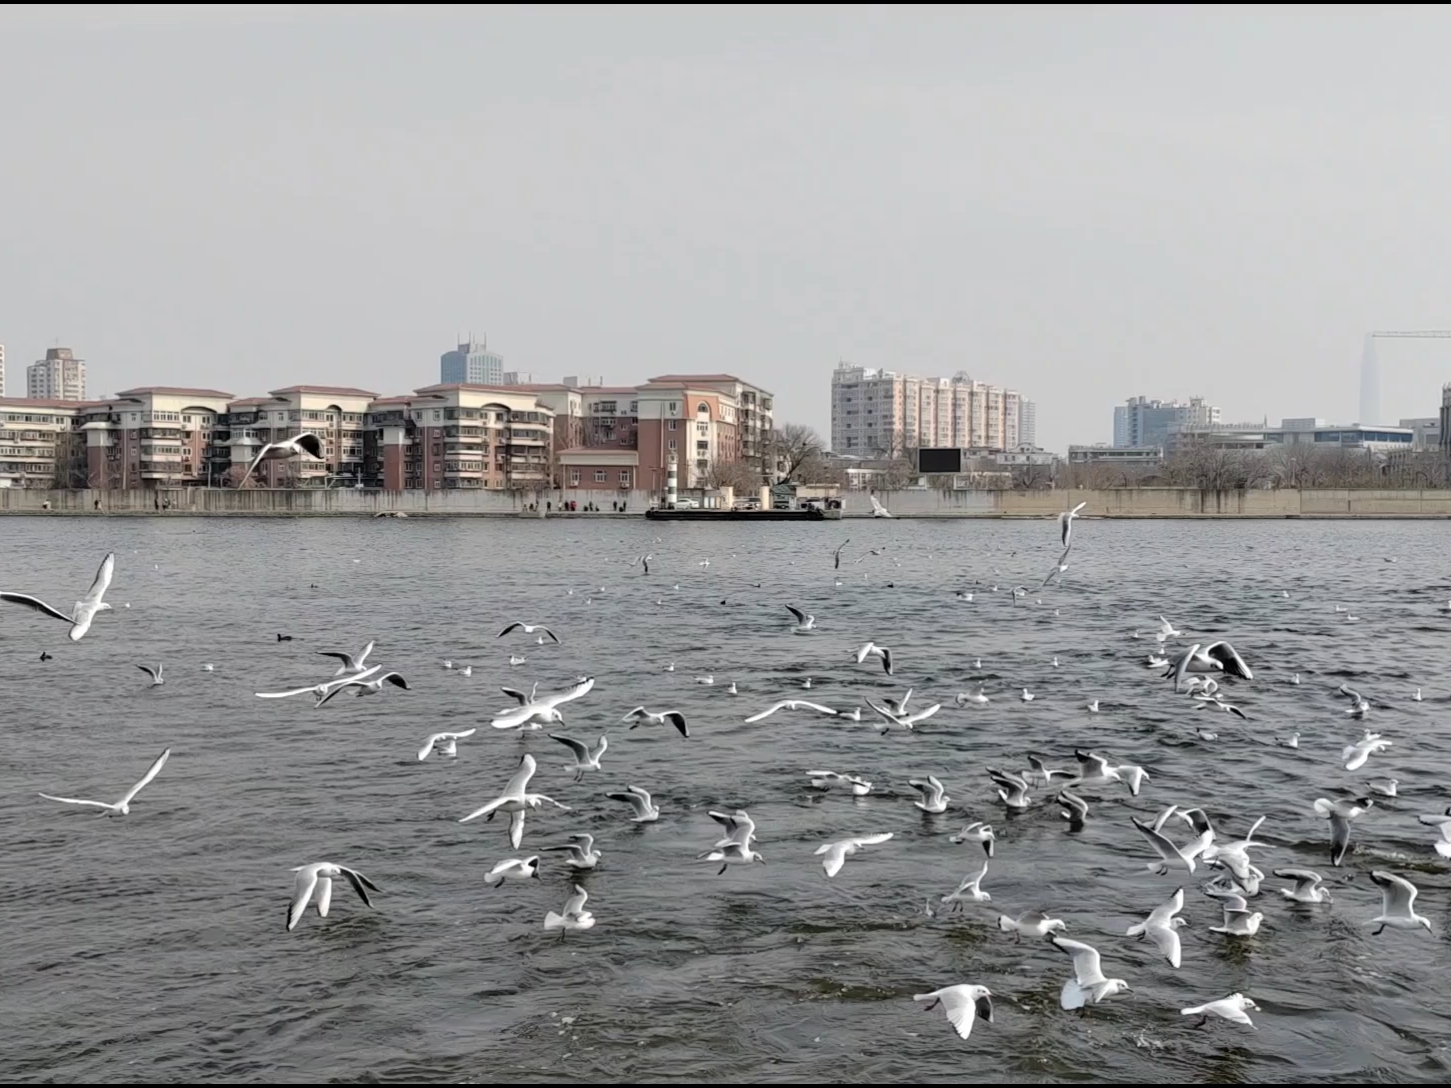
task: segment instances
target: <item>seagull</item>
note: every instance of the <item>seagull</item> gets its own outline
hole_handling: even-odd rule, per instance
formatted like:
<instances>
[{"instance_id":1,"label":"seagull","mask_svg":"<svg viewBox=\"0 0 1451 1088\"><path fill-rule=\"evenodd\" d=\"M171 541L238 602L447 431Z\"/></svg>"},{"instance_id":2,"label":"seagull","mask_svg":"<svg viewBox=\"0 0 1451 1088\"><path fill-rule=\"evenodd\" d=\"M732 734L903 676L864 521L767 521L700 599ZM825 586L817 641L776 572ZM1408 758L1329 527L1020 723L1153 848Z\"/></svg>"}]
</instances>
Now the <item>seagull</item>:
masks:
<instances>
[{"instance_id":1,"label":"seagull","mask_svg":"<svg viewBox=\"0 0 1451 1088\"><path fill-rule=\"evenodd\" d=\"M1168 667L1170 663L1169 659L1150 654L1147 661L1147 667L1151 669L1158 668Z\"/></svg>"},{"instance_id":2,"label":"seagull","mask_svg":"<svg viewBox=\"0 0 1451 1088\"><path fill-rule=\"evenodd\" d=\"M714 679L713 674L702 677L695 677L695 683L705 686L710 686L714 684Z\"/></svg>"},{"instance_id":3,"label":"seagull","mask_svg":"<svg viewBox=\"0 0 1451 1088\"><path fill-rule=\"evenodd\" d=\"M1211 1014L1233 1022L1256 1028L1245 1010L1259 1009L1255 1002L1239 993L1235 993L1225 998L1200 1005L1181 1009L1181 1015L1202 1015L1198 1027L1205 1027Z\"/></svg>"},{"instance_id":4,"label":"seagull","mask_svg":"<svg viewBox=\"0 0 1451 1088\"><path fill-rule=\"evenodd\" d=\"M854 796L861 797L870 794L872 783L856 776L839 774L833 771L821 770L805 772L810 779L810 783L813 788L821 790L827 790L837 783L843 783L849 785Z\"/></svg>"},{"instance_id":5,"label":"seagull","mask_svg":"<svg viewBox=\"0 0 1451 1088\"><path fill-rule=\"evenodd\" d=\"M164 665L158 664L155 669L145 665L137 664L138 668L149 675L151 679L150 687L160 686L165 683L162 674Z\"/></svg>"},{"instance_id":6,"label":"seagull","mask_svg":"<svg viewBox=\"0 0 1451 1088\"><path fill-rule=\"evenodd\" d=\"M372 904L367 892L380 890L367 877L357 871L334 863L321 862L292 868L297 875L294 881L293 895L288 912L286 930L291 932L300 921L316 890L316 910L320 917L326 917L330 907L334 878L346 877L365 905L371 908Z\"/></svg>"},{"instance_id":7,"label":"seagull","mask_svg":"<svg viewBox=\"0 0 1451 1088\"><path fill-rule=\"evenodd\" d=\"M1412 929L1423 927L1434 933L1428 919L1415 914L1414 903L1419 891L1409 880L1384 871L1372 871L1371 880L1382 889L1383 902L1381 913L1370 922L1379 925L1372 935L1377 936L1387 927L1402 929Z\"/></svg>"},{"instance_id":8,"label":"seagull","mask_svg":"<svg viewBox=\"0 0 1451 1088\"><path fill-rule=\"evenodd\" d=\"M586 770L600 770L600 761L608 746L608 739L606 735L600 735L596 749L592 750L585 744L570 737L551 733L550 737L570 748L574 755L575 782L581 781Z\"/></svg>"},{"instance_id":9,"label":"seagull","mask_svg":"<svg viewBox=\"0 0 1451 1088\"><path fill-rule=\"evenodd\" d=\"M535 855L526 859L512 858L498 862L483 878L486 886L503 885L506 879L541 879L539 871L539 857Z\"/></svg>"},{"instance_id":10,"label":"seagull","mask_svg":"<svg viewBox=\"0 0 1451 1088\"><path fill-rule=\"evenodd\" d=\"M1367 787L1374 793L1389 798L1396 798L1398 790L1398 780L1394 778L1378 778L1367 781Z\"/></svg>"},{"instance_id":11,"label":"seagull","mask_svg":"<svg viewBox=\"0 0 1451 1088\"><path fill-rule=\"evenodd\" d=\"M1160 625L1158 630L1155 635L1156 640L1161 643L1172 637L1180 637L1182 633L1174 628L1174 626L1161 615L1159 617Z\"/></svg>"},{"instance_id":12,"label":"seagull","mask_svg":"<svg viewBox=\"0 0 1451 1088\"><path fill-rule=\"evenodd\" d=\"M1087 704L1086 709L1092 713L1099 713L1099 699L1093 699Z\"/></svg>"},{"instance_id":13,"label":"seagull","mask_svg":"<svg viewBox=\"0 0 1451 1088\"><path fill-rule=\"evenodd\" d=\"M573 893L566 901L562 914L551 911L547 912L543 923L545 931L561 930L561 940L569 930L587 930L595 925L595 917L584 907L589 895L580 885L574 884Z\"/></svg>"},{"instance_id":14,"label":"seagull","mask_svg":"<svg viewBox=\"0 0 1451 1088\"><path fill-rule=\"evenodd\" d=\"M643 571L644 575L649 575L649 560L654 556L650 554L646 554L632 561L630 565L632 567L637 564L643 565Z\"/></svg>"},{"instance_id":15,"label":"seagull","mask_svg":"<svg viewBox=\"0 0 1451 1088\"><path fill-rule=\"evenodd\" d=\"M754 821L745 810L738 810L732 814L710 811L709 816L726 829L728 833L726 837L718 841L714 846L721 848L734 844L748 845L756 838Z\"/></svg>"},{"instance_id":16,"label":"seagull","mask_svg":"<svg viewBox=\"0 0 1451 1088\"><path fill-rule=\"evenodd\" d=\"M585 870L595 869L602 855L594 847L594 836L588 833L574 833L569 836L570 844L543 848L552 852L568 852L570 856L566 859L566 863L574 869Z\"/></svg>"},{"instance_id":17,"label":"seagull","mask_svg":"<svg viewBox=\"0 0 1451 1088\"><path fill-rule=\"evenodd\" d=\"M851 542L849 538L836 548L834 554L834 569L839 569L840 563L841 553L845 546Z\"/></svg>"},{"instance_id":18,"label":"seagull","mask_svg":"<svg viewBox=\"0 0 1451 1088\"><path fill-rule=\"evenodd\" d=\"M579 699L594 687L594 677L585 677L574 686L563 692L541 697L532 697L526 702L520 693L511 689L502 689L505 693L518 700L520 705L497 714L490 723L496 729L520 728L533 723L546 724L563 723L564 719L558 708L565 703Z\"/></svg>"},{"instance_id":19,"label":"seagull","mask_svg":"<svg viewBox=\"0 0 1451 1088\"><path fill-rule=\"evenodd\" d=\"M793 605L785 605L796 619L796 623L792 633L803 634L815 630L815 616L804 613Z\"/></svg>"},{"instance_id":20,"label":"seagull","mask_svg":"<svg viewBox=\"0 0 1451 1088\"><path fill-rule=\"evenodd\" d=\"M114 553L109 553L103 560L85 597L74 605L72 612L68 615L49 605L32 595L13 592L0 592L0 601L22 605L70 624L71 628L68 635L71 641L78 641L88 632L95 617L100 611L111 610L112 606L104 602L103 598L112 581L115 563Z\"/></svg>"},{"instance_id":21,"label":"seagull","mask_svg":"<svg viewBox=\"0 0 1451 1088\"><path fill-rule=\"evenodd\" d=\"M893 832L885 832L824 843L813 852L817 856L824 855L823 868L828 879L834 876L841 870L847 857L853 855L863 847L880 844L893 838Z\"/></svg>"},{"instance_id":22,"label":"seagull","mask_svg":"<svg viewBox=\"0 0 1451 1088\"><path fill-rule=\"evenodd\" d=\"M1221 925L1209 927L1209 932L1216 932L1231 936L1253 936L1257 933L1264 916L1261 912L1250 912L1247 901L1242 895L1232 893L1220 895L1223 913Z\"/></svg>"},{"instance_id":23,"label":"seagull","mask_svg":"<svg viewBox=\"0 0 1451 1088\"><path fill-rule=\"evenodd\" d=\"M968 824L958 833L948 838L950 842L956 844L971 842L978 842L982 847L987 857L991 858L994 852L995 836L992 826L981 822L973 822Z\"/></svg>"},{"instance_id":24,"label":"seagull","mask_svg":"<svg viewBox=\"0 0 1451 1088\"><path fill-rule=\"evenodd\" d=\"M837 715L837 711L819 704L801 700L789 699L777 702L769 708L743 720L747 723L754 723L764 719L782 710L808 710L831 717Z\"/></svg>"},{"instance_id":25,"label":"seagull","mask_svg":"<svg viewBox=\"0 0 1451 1088\"><path fill-rule=\"evenodd\" d=\"M1031 806L1031 800L1028 795L1028 783L1019 776L987 767L989 778L997 789L998 796L1009 808L1021 810Z\"/></svg>"},{"instance_id":26,"label":"seagull","mask_svg":"<svg viewBox=\"0 0 1451 1088\"><path fill-rule=\"evenodd\" d=\"M1367 731L1362 739L1344 748L1342 752L1342 758L1345 762L1344 766L1347 771L1357 770L1365 764L1371 754L1380 752L1392 746L1392 741L1382 740L1382 735Z\"/></svg>"},{"instance_id":27,"label":"seagull","mask_svg":"<svg viewBox=\"0 0 1451 1088\"><path fill-rule=\"evenodd\" d=\"M985 694L984 686L980 684L977 692L972 694L962 693L957 694L955 698L955 702L957 706L962 706L968 703L980 705L988 703L991 699Z\"/></svg>"},{"instance_id":28,"label":"seagull","mask_svg":"<svg viewBox=\"0 0 1451 1088\"><path fill-rule=\"evenodd\" d=\"M336 677L363 672L365 660L373 650L375 642L371 641L356 655L351 655L344 652L332 651L320 651L314 652L320 656L327 656L338 659L341 663L334 675ZM446 662L444 667L451 667L451 663Z\"/></svg>"},{"instance_id":29,"label":"seagull","mask_svg":"<svg viewBox=\"0 0 1451 1088\"><path fill-rule=\"evenodd\" d=\"M1014 918L1004 915L999 916L997 924L1000 930L1017 934L1015 941L1020 943L1022 936L1040 938L1067 928L1066 923L1059 919L1052 918L1042 911L1027 911Z\"/></svg>"},{"instance_id":30,"label":"seagull","mask_svg":"<svg viewBox=\"0 0 1451 1088\"><path fill-rule=\"evenodd\" d=\"M943 904L952 903L952 910L960 910L962 902L969 900L976 902L987 902L991 900L991 896L980 889L980 884L988 870L989 861L985 858L982 868L975 874L963 878L956 890L950 894L940 897Z\"/></svg>"},{"instance_id":31,"label":"seagull","mask_svg":"<svg viewBox=\"0 0 1451 1088\"><path fill-rule=\"evenodd\" d=\"M103 815L128 815L130 811L130 803L142 789L154 779L166 762L170 754L169 747L154 761L140 781L133 786L116 803L107 803L89 800L66 798L40 793L40 797L63 803L95 807L101 810Z\"/></svg>"},{"instance_id":32,"label":"seagull","mask_svg":"<svg viewBox=\"0 0 1451 1088\"><path fill-rule=\"evenodd\" d=\"M1089 1004L1097 1004L1106 998L1121 992L1132 992L1124 979L1107 979L1102 972L1100 954L1097 949L1084 943L1055 936L1049 939L1057 947L1072 957L1074 976L1065 982L1060 995L1060 1004L1065 1010L1082 1009Z\"/></svg>"},{"instance_id":33,"label":"seagull","mask_svg":"<svg viewBox=\"0 0 1451 1088\"><path fill-rule=\"evenodd\" d=\"M919 723L935 715L941 708L941 704L934 704L924 709L911 714L906 714L900 710L894 711L887 707L879 706L867 698L867 705L882 718L888 724L876 727L884 734L892 723L910 731Z\"/></svg>"},{"instance_id":34,"label":"seagull","mask_svg":"<svg viewBox=\"0 0 1451 1088\"><path fill-rule=\"evenodd\" d=\"M1088 805L1086 801L1065 787L1057 792L1056 798L1057 802L1062 808L1060 815L1063 819L1068 820L1072 832L1081 831L1088 815Z\"/></svg>"},{"instance_id":35,"label":"seagull","mask_svg":"<svg viewBox=\"0 0 1451 1088\"><path fill-rule=\"evenodd\" d=\"M1063 512L1058 515L1061 534L1061 541L1066 550L1070 545L1073 520L1080 515L1081 510L1086 506L1087 502L1081 502L1068 511Z\"/></svg>"},{"instance_id":36,"label":"seagull","mask_svg":"<svg viewBox=\"0 0 1451 1088\"><path fill-rule=\"evenodd\" d=\"M914 995L915 1002L931 1002L924 1007L929 1012L941 1005L946 1015L947 1019L962 1039L968 1039L976 1019L980 1015L988 1024L993 1022L992 992L985 986L960 984L942 988L928 993Z\"/></svg>"},{"instance_id":37,"label":"seagull","mask_svg":"<svg viewBox=\"0 0 1451 1088\"><path fill-rule=\"evenodd\" d=\"M663 725L668 723L674 726L683 737L689 737L686 721L684 715L677 711L672 710L658 713L651 712L641 706L635 708L622 718L621 722L631 722L631 729L637 728L640 724Z\"/></svg>"},{"instance_id":38,"label":"seagull","mask_svg":"<svg viewBox=\"0 0 1451 1088\"><path fill-rule=\"evenodd\" d=\"M1334 802L1321 798L1313 802L1316 814L1330 821L1331 833L1331 844L1330 859L1332 865L1339 866L1348 850L1350 838L1351 822L1366 812L1375 803L1369 797L1364 797L1353 800L1342 800Z\"/></svg>"},{"instance_id":39,"label":"seagull","mask_svg":"<svg viewBox=\"0 0 1451 1088\"><path fill-rule=\"evenodd\" d=\"M1323 878L1316 872L1309 870L1292 868L1288 869L1273 870L1274 876L1295 881L1295 888L1280 888L1283 897L1298 903L1312 904L1331 901L1332 897L1329 891L1322 886Z\"/></svg>"},{"instance_id":40,"label":"seagull","mask_svg":"<svg viewBox=\"0 0 1451 1088\"><path fill-rule=\"evenodd\" d=\"M1422 692L1418 686L1415 691L1412 697L1413 701L1423 701Z\"/></svg>"},{"instance_id":41,"label":"seagull","mask_svg":"<svg viewBox=\"0 0 1451 1088\"><path fill-rule=\"evenodd\" d=\"M920 791L922 798L913 801L914 805L924 812L931 814L940 814L947 810L949 799L942 784L935 776L929 775L925 780L917 779L909 780L909 784Z\"/></svg>"},{"instance_id":42,"label":"seagull","mask_svg":"<svg viewBox=\"0 0 1451 1088\"><path fill-rule=\"evenodd\" d=\"M1031 784L1050 787L1054 777L1073 780L1074 776L1071 773L1055 769L1048 768L1042 757L1032 754L1026 756L1031 769L1024 772L1020 772L1019 776Z\"/></svg>"},{"instance_id":43,"label":"seagull","mask_svg":"<svg viewBox=\"0 0 1451 1088\"><path fill-rule=\"evenodd\" d=\"M360 673L350 676L306 687L281 692L255 693L256 697L272 699L291 697L304 694L311 694L321 698L326 695L335 688L349 684L355 681L366 679L381 670L381 666L373 666Z\"/></svg>"},{"instance_id":44,"label":"seagull","mask_svg":"<svg viewBox=\"0 0 1451 1088\"><path fill-rule=\"evenodd\" d=\"M877 656L881 659L885 673L890 676L893 672L892 651L888 648L879 646L873 642L869 641L856 651L856 662L861 665L869 655Z\"/></svg>"},{"instance_id":45,"label":"seagull","mask_svg":"<svg viewBox=\"0 0 1451 1088\"><path fill-rule=\"evenodd\" d=\"M428 737L418 754L418 760L423 761L436 749L442 756L457 757L457 740L472 736L478 730L474 727L460 732L443 732L434 734Z\"/></svg>"},{"instance_id":46,"label":"seagull","mask_svg":"<svg viewBox=\"0 0 1451 1088\"><path fill-rule=\"evenodd\" d=\"M1022 688L1021 700L1026 703L1034 700L1036 696L1029 692L1028 688Z\"/></svg>"},{"instance_id":47,"label":"seagull","mask_svg":"<svg viewBox=\"0 0 1451 1088\"><path fill-rule=\"evenodd\" d=\"M1205 646L1195 643L1171 661L1164 678L1173 677L1176 691L1180 690L1186 675L1190 673L1206 673L1218 671L1226 675L1239 677L1248 680L1253 679L1253 674L1243 660L1230 643L1223 641L1218 641Z\"/></svg>"},{"instance_id":48,"label":"seagull","mask_svg":"<svg viewBox=\"0 0 1451 1088\"><path fill-rule=\"evenodd\" d=\"M527 659L521 655L513 655L511 654L508 660L509 666L518 666L527 663Z\"/></svg>"},{"instance_id":49,"label":"seagull","mask_svg":"<svg viewBox=\"0 0 1451 1088\"><path fill-rule=\"evenodd\" d=\"M557 644L561 640L546 626L541 624L533 625L516 621L505 627L495 638L501 638L515 630L523 630L525 634L533 634L537 631L542 632Z\"/></svg>"},{"instance_id":50,"label":"seagull","mask_svg":"<svg viewBox=\"0 0 1451 1088\"><path fill-rule=\"evenodd\" d=\"M749 844L739 841L727 841L712 850L697 856L713 862L718 861L722 863L718 875L723 874L731 864L747 864L758 861L764 863L764 859L761 854L750 849Z\"/></svg>"},{"instance_id":51,"label":"seagull","mask_svg":"<svg viewBox=\"0 0 1451 1088\"><path fill-rule=\"evenodd\" d=\"M1337 690L1339 694L1344 695L1350 699L1352 704L1345 712L1355 718L1363 718L1370 708L1370 705L1359 692L1342 683Z\"/></svg>"},{"instance_id":52,"label":"seagull","mask_svg":"<svg viewBox=\"0 0 1451 1088\"><path fill-rule=\"evenodd\" d=\"M385 684L411 691L405 678L399 673L391 671L368 677L361 674L346 678L335 685L318 699L315 708L322 706L347 688L355 688L358 696L381 693Z\"/></svg>"},{"instance_id":53,"label":"seagull","mask_svg":"<svg viewBox=\"0 0 1451 1088\"><path fill-rule=\"evenodd\" d=\"M631 805L634 813L631 819L635 823L655 822L659 818L660 810L653 802L650 793L642 788L634 786L627 786L626 791L607 794L608 799L626 802Z\"/></svg>"},{"instance_id":54,"label":"seagull","mask_svg":"<svg viewBox=\"0 0 1451 1088\"><path fill-rule=\"evenodd\" d=\"M1277 743L1279 746L1291 749L1298 749L1300 734L1299 732L1293 732L1288 737L1282 738L1277 738Z\"/></svg>"},{"instance_id":55,"label":"seagull","mask_svg":"<svg viewBox=\"0 0 1451 1088\"><path fill-rule=\"evenodd\" d=\"M1451 859L1451 807L1448 807L1443 814L1423 815L1417 816L1420 824L1436 827L1441 835L1441 839L1435 843L1434 848L1441 857Z\"/></svg>"},{"instance_id":56,"label":"seagull","mask_svg":"<svg viewBox=\"0 0 1451 1088\"><path fill-rule=\"evenodd\" d=\"M314 460L324 460L323 440L313 433L302 433L285 441L266 443L253 461L236 487L241 488L264 460L280 460L298 457L305 453L310 455Z\"/></svg>"},{"instance_id":57,"label":"seagull","mask_svg":"<svg viewBox=\"0 0 1451 1088\"><path fill-rule=\"evenodd\" d=\"M459 823L468 822L480 816L484 816L491 820L498 811L509 812L511 816L509 831L511 845L517 850L522 837L526 810L539 807L546 802L568 812L568 807L542 794L531 794L527 792L528 785L536 770L536 762L533 756L527 753L522 756L518 767L500 795L461 819Z\"/></svg>"},{"instance_id":58,"label":"seagull","mask_svg":"<svg viewBox=\"0 0 1451 1088\"><path fill-rule=\"evenodd\" d=\"M1188 923L1182 918L1177 916L1184 906L1184 894L1181 886L1173 894L1168 901L1154 909L1145 921L1130 926L1126 932L1127 937L1149 938L1166 958L1173 968L1178 969L1181 964L1181 942L1177 929Z\"/></svg>"},{"instance_id":59,"label":"seagull","mask_svg":"<svg viewBox=\"0 0 1451 1088\"><path fill-rule=\"evenodd\" d=\"M1195 871L1196 861L1199 851L1192 847L1181 848L1176 846L1157 828L1144 823L1136 817L1131 817L1131 821L1160 856L1160 861L1148 863L1148 868L1160 876L1170 871L1182 868L1191 873Z\"/></svg>"}]
</instances>

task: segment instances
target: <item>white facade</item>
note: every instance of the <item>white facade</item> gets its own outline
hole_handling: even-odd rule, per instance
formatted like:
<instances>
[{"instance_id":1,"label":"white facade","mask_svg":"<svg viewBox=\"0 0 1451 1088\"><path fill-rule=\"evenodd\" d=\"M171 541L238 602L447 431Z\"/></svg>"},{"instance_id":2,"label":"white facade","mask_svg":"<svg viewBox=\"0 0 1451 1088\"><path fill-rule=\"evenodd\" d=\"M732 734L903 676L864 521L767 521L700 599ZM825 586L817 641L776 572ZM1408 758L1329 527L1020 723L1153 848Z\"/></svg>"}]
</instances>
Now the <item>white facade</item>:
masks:
<instances>
[{"instance_id":1,"label":"white facade","mask_svg":"<svg viewBox=\"0 0 1451 1088\"><path fill-rule=\"evenodd\" d=\"M1030 440L1021 433L1025 418L1035 432L1035 406L1015 391L977 381L961 371L950 379L920 377L841 363L833 374L831 445L835 453L852 456L893 458L919 446L939 447L1011 449Z\"/></svg>"},{"instance_id":2,"label":"white facade","mask_svg":"<svg viewBox=\"0 0 1451 1088\"><path fill-rule=\"evenodd\" d=\"M84 361L76 358L68 347L47 349L46 357L30 365L26 370L28 398L70 401L85 401L86 374Z\"/></svg>"}]
</instances>

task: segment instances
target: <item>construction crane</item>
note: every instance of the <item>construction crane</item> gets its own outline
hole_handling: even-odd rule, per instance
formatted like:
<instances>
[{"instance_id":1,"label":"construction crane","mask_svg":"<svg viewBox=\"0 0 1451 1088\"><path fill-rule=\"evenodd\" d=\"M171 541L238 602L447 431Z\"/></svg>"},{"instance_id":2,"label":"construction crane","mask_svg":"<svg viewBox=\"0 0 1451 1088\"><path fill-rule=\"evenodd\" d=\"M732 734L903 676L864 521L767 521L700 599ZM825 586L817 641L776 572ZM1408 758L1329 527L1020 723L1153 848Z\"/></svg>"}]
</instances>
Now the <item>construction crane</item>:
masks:
<instances>
[{"instance_id":1,"label":"construction crane","mask_svg":"<svg viewBox=\"0 0 1451 1088\"><path fill-rule=\"evenodd\" d=\"M1360 395L1360 423L1366 427L1386 422L1380 419L1380 377L1375 345L1376 339L1451 339L1451 330L1416 330L1412 331L1373 331L1365 334L1361 370Z\"/></svg>"}]
</instances>

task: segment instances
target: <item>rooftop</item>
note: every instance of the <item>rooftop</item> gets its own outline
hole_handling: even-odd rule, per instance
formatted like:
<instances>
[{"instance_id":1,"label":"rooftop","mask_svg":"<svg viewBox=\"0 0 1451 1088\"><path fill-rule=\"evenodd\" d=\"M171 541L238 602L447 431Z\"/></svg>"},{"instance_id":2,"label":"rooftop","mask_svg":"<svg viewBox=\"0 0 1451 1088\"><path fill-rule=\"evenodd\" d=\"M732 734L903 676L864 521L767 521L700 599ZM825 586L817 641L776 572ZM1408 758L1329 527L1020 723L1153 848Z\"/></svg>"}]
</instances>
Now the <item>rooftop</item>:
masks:
<instances>
[{"instance_id":1,"label":"rooftop","mask_svg":"<svg viewBox=\"0 0 1451 1088\"><path fill-rule=\"evenodd\" d=\"M344 387L304 385L297 385L281 389L270 391L273 396L278 396L295 393L366 397L372 399L378 395L374 392L351 387Z\"/></svg>"},{"instance_id":2,"label":"rooftop","mask_svg":"<svg viewBox=\"0 0 1451 1088\"><path fill-rule=\"evenodd\" d=\"M218 390L181 387L156 386L154 387L140 387L121 391L116 394L117 397L134 397L146 395L191 396L231 400L235 394Z\"/></svg>"},{"instance_id":3,"label":"rooftop","mask_svg":"<svg viewBox=\"0 0 1451 1088\"><path fill-rule=\"evenodd\" d=\"M0 407L26 407L54 409L59 408L82 409L90 408L107 403L103 401L85 401L46 399L38 399L11 397L0 397Z\"/></svg>"},{"instance_id":4,"label":"rooftop","mask_svg":"<svg viewBox=\"0 0 1451 1088\"><path fill-rule=\"evenodd\" d=\"M271 397L252 397L231 401L228 408L252 407L274 403L275 398Z\"/></svg>"},{"instance_id":5,"label":"rooftop","mask_svg":"<svg viewBox=\"0 0 1451 1088\"><path fill-rule=\"evenodd\" d=\"M427 386L414 390L418 394L434 394L450 392L470 392L516 394L532 391L525 387L496 386L468 383L447 383Z\"/></svg>"},{"instance_id":6,"label":"rooftop","mask_svg":"<svg viewBox=\"0 0 1451 1088\"><path fill-rule=\"evenodd\" d=\"M751 384L733 375L725 374L668 374L648 379L650 383L706 382L720 382L724 381L735 382L745 385Z\"/></svg>"}]
</instances>

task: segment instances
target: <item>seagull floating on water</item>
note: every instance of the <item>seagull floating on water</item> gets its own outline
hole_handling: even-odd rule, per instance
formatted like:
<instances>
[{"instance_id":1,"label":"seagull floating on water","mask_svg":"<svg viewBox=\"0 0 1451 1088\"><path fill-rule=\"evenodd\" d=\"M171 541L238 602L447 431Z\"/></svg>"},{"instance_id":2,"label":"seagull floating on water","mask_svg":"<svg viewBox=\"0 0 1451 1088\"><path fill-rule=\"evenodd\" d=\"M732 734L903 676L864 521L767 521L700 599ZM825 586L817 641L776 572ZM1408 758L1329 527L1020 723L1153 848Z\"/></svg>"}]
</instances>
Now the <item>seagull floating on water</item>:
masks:
<instances>
[{"instance_id":1,"label":"seagull floating on water","mask_svg":"<svg viewBox=\"0 0 1451 1088\"><path fill-rule=\"evenodd\" d=\"M151 679L150 687L156 687L164 684L164 679L162 675L164 665L158 664L154 669L149 666L139 664L135 667L148 674Z\"/></svg>"},{"instance_id":2,"label":"seagull floating on water","mask_svg":"<svg viewBox=\"0 0 1451 1088\"><path fill-rule=\"evenodd\" d=\"M949 799L941 782L934 776L928 775L926 779L911 779L908 783L922 794L921 798L913 801L914 805L924 812L931 814L940 814L947 810Z\"/></svg>"},{"instance_id":3,"label":"seagull floating on water","mask_svg":"<svg viewBox=\"0 0 1451 1088\"><path fill-rule=\"evenodd\" d=\"M844 784L849 786L854 797L860 797L868 795L872 788L872 783L856 776L839 774L833 771L822 770L805 772L809 779L811 787L820 790L829 790L833 785Z\"/></svg>"},{"instance_id":4,"label":"seagull floating on water","mask_svg":"<svg viewBox=\"0 0 1451 1088\"><path fill-rule=\"evenodd\" d=\"M786 608L796 619L796 623L793 629L793 633L802 634L815 631L815 617L806 613L792 605L787 604Z\"/></svg>"},{"instance_id":5,"label":"seagull floating on water","mask_svg":"<svg viewBox=\"0 0 1451 1088\"><path fill-rule=\"evenodd\" d=\"M568 845L551 846L544 849L555 852L568 852L569 856L565 860L570 867L579 870L590 870L596 868L601 857L601 853L594 849L594 835L587 833L575 833L568 836L571 841Z\"/></svg>"},{"instance_id":6,"label":"seagull floating on water","mask_svg":"<svg viewBox=\"0 0 1451 1088\"><path fill-rule=\"evenodd\" d=\"M1323 879L1319 873L1310 870L1294 868L1273 870L1273 876L1295 881L1294 888L1280 888L1283 897L1294 902L1305 904L1315 904L1331 901L1331 895L1328 889L1323 887Z\"/></svg>"},{"instance_id":7,"label":"seagull floating on water","mask_svg":"<svg viewBox=\"0 0 1451 1088\"><path fill-rule=\"evenodd\" d=\"M595 923L594 915L584 907L588 899L588 892L576 883L573 887L573 893L567 900L561 914L551 911L546 913L543 925L546 931L560 929L562 940L569 931L582 931L593 927Z\"/></svg>"}]
</instances>

